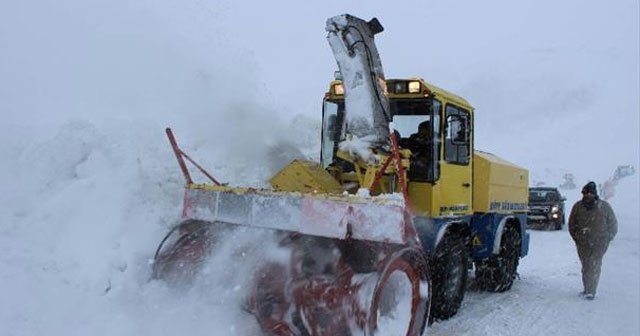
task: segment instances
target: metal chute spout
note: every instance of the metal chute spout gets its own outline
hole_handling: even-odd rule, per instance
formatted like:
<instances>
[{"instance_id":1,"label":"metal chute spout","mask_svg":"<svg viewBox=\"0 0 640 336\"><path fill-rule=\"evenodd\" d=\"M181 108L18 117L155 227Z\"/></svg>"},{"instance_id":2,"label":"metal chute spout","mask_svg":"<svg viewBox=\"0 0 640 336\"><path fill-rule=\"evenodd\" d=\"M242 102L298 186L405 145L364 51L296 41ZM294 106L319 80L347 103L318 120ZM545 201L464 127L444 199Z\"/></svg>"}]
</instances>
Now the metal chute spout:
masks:
<instances>
[{"instance_id":1,"label":"metal chute spout","mask_svg":"<svg viewBox=\"0 0 640 336\"><path fill-rule=\"evenodd\" d=\"M384 27L381 24L378 19L374 17L368 22L367 23L368 26L373 35L375 35L383 31L384 31Z\"/></svg>"},{"instance_id":2,"label":"metal chute spout","mask_svg":"<svg viewBox=\"0 0 640 336\"><path fill-rule=\"evenodd\" d=\"M374 18L368 22L347 14L331 17L327 21L326 29L328 33L327 37L340 71L345 91L345 101L347 128L347 132L359 138L364 138L372 148L378 148L388 143L389 135L390 110L388 100L385 94L385 78L381 62L373 36L384 29L378 20Z\"/></svg>"}]
</instances>

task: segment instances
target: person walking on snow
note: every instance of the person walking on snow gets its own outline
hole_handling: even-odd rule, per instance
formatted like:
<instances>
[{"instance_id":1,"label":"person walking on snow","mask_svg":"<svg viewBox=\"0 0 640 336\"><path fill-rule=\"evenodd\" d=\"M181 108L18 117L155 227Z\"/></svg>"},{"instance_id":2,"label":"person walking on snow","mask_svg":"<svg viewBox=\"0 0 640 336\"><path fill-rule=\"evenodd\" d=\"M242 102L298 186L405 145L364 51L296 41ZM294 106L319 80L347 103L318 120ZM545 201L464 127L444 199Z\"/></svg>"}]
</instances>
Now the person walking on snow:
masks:
<instances>
[{"instance_id":1,"label":"person walking on snow","mask_svg":"<svg viewBox=\"0 0 640 336\"><path fill-rule=\"evenodd\" d=\"M575 203L571 211L568 223L569 232L575 243L582 267L582 280L584 288L582 294L587 299L594 300L600 275L602 260L610 242L613 240L617 233L617 220L611 207L606 201L599 199L595 182L589 182L583 187L582 191L583 199Z\"/></svg>"}]
</instances>

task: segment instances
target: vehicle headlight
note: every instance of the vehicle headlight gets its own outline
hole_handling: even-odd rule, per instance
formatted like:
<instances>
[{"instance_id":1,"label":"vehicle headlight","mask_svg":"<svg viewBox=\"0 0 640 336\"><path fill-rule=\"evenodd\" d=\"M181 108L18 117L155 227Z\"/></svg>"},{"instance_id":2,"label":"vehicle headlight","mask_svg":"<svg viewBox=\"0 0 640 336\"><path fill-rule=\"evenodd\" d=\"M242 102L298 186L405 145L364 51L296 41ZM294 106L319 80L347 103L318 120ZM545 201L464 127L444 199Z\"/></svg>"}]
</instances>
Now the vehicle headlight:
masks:
<instances>
[{"instance_id":1,"label":"vehicle headlight","mask_svg":"<svg viewBox=\"0 0 640 336\"><path fill-rule=\"evenodd\" d=\"M554 213L559 212L559 210L560 210L558 205L555 205L551 207L551 212Z\"/></svg>"},{"instance_id":2,"label":"vehicle headlight","mask_svg":"<svg viewBox=\"0 0 640 336\"><path fill-rule=\"evenodd\" d=\"M421 85L419 81L410 81L408 84L408 89L409 93L419 93L421 88Z\"/></svg>"}]
</instances>

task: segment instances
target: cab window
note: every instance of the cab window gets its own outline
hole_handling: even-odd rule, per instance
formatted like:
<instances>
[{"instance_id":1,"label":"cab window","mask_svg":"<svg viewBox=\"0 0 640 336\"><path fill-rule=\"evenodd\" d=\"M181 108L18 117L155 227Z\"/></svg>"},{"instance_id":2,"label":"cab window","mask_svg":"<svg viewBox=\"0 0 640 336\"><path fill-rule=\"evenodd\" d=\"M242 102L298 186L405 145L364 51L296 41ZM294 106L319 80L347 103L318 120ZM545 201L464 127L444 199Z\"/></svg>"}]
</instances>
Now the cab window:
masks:
<instances>
[{"instance_id":1,"label":"cab window","mask_svg":"<svg viewBox=\"0 0 640 336\"><path fill-rule=\"evenodd\" d=\"M340 141L344 140L345 135L344 114L344 102L333 102L325 99L323 107L323 119L321 139L322 139L321 148L321 161L323 166L327 167L332 163Z\"/></svg>"},{"instance_id":2,"label":"cab window","mask_svg":"<svg viewBox=\"0 0 640 336\"><path fill-rule=\"evenodd\" d=\"M451 104L447 104L445 110L445 137L444 141L445 149L444 157L446 162L464 165L468 165L470 152L470 113L466 110Z\"/></svg>"},{"instance_id":3,"label":"cab window","mask_svg":"<svg viewBox=\"0 0 640 336\"><path fill-rule=\"evenodd\" d=\"M411 158L411 165L408 176L411 181L426 182L434 182L438 180L440 175L440 147L441 127L441 108L442 104L437 99L414 99L402 100L398 99L389 101L393 117L393 122L400 138L400 146L411 150L413 154ZM424 144L416 143L412 136L417 135L420 124L428 122L431 138Z\"/></svg>"}]
</instances>

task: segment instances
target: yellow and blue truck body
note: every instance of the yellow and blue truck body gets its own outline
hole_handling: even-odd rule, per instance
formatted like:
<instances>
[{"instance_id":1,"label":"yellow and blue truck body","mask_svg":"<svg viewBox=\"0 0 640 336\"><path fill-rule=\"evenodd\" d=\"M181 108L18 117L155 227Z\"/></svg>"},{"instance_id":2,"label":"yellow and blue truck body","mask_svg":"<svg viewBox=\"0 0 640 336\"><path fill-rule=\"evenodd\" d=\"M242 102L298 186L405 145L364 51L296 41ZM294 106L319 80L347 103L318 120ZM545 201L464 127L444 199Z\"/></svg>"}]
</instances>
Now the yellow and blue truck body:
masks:
<instances>
[{"instance_id":1,"label":"yellow and blue truck body","mask_svg":"<svg viewBox=\"0 0 640 336\"><path fill-rule=\"evenodd\" d=\"M409 137L409 123L398 120L405 116L412 120L421 120L421 115L432 121L431 125L434 136L433 159L428 168L430 172L426 178L411 179L411 164L406 164L409 169L408 190L413 209L417 214L429 218L435 227L420 232L425 251L434 250L450 226L461 226L456 230L469 231L472 259L484 259L498 252L502 230L507 222L512 223L520 234L520 257L525 256L528 252L529 235L526 231L526 219L529 177L527 170L493 154L474 149L474 109L464 98L429 83L420 78L387 79L385 93L392 107L393 121L399 127L401 139ZM325 95L322 163L325 168L330 167L341 153L326 133L332 133L327 127L333 114L339 120L344 98L341 80L331 81L329 90ZM344 185L358 179L346 177L340 183ZM460 131L464 134L460 140L454 141L455 133ZM336 185L333 181L326 189L336 190ZM403 105L409 107L407 111L399 110ZM422 108L413 106L423 104Z\"/></svg>"},{"instance_id":2,"label":"yellow and blue truck body","mask_svg":"<svg viewBox=\"0 0 640 336\"><path fill-rule=\"evenodd\" d=\"M480 288L500 292L510 289L516 276L519 259L528 254L529 238L526 228L529 177L527 170L495 155L474 149L474 109L465 99L418 78L387 79L382 86L389 103L392 129L400 145L401 165L404 169L409 206L414 216L413 220L422 248L430 260L433 273L433 301L431 307L432 318L445 319L455 314L460 306L467 280L466 269L472 264ZM384 163L392 153L369 148L376 160L368 160L357 154L347 145L353 140L347 131L343 82L335 79L324 96L321 158L319 163L296 160L270 179L274 190L328 195L347 194L360 194L362 189L367 189L371 196L401 192L398 168ZM421 127L428 135L418 135ZM383 220L377 225L386 225Z\"/></svg>"}]
</instances>

